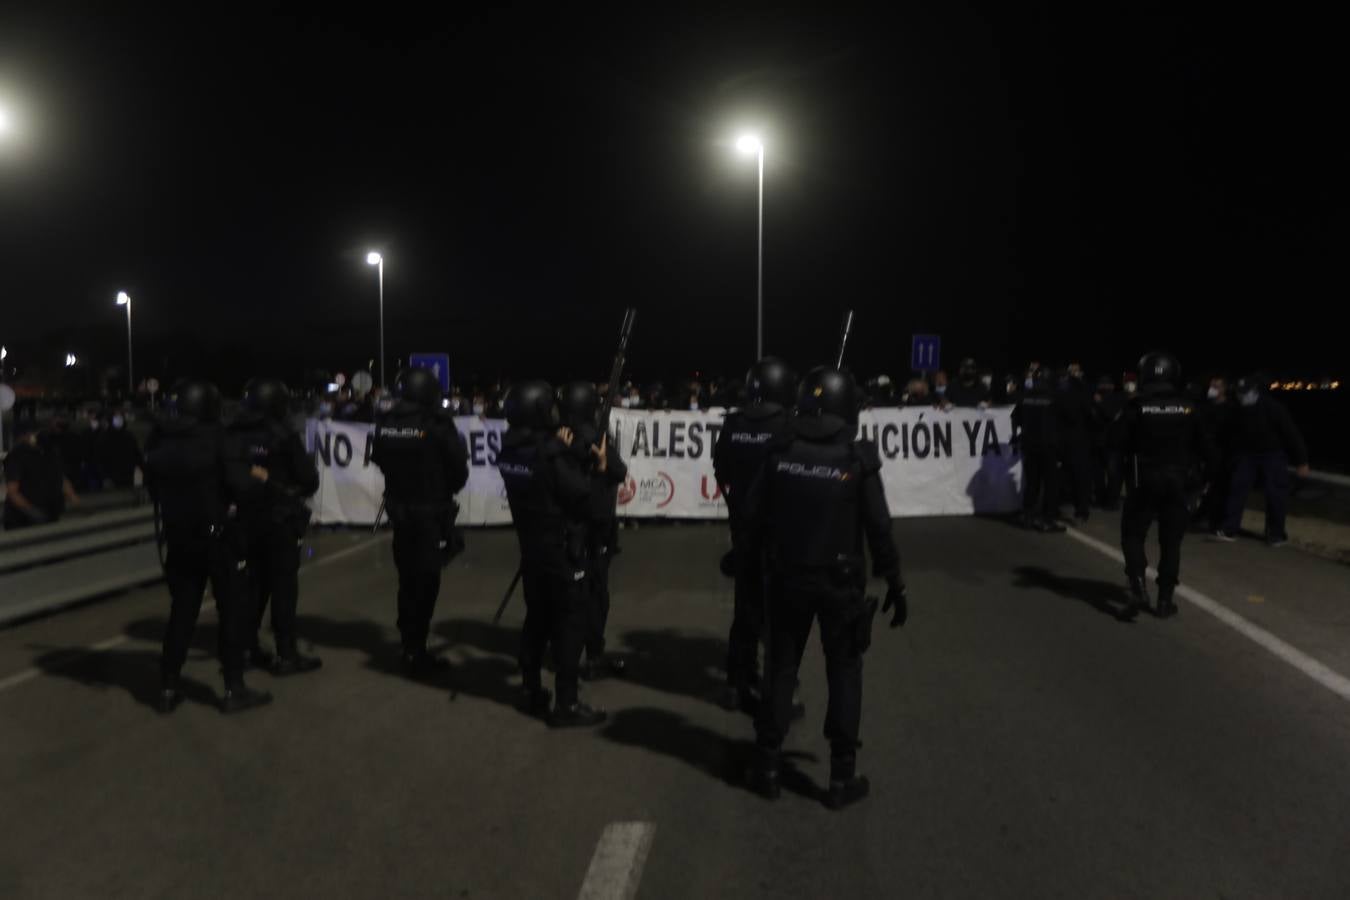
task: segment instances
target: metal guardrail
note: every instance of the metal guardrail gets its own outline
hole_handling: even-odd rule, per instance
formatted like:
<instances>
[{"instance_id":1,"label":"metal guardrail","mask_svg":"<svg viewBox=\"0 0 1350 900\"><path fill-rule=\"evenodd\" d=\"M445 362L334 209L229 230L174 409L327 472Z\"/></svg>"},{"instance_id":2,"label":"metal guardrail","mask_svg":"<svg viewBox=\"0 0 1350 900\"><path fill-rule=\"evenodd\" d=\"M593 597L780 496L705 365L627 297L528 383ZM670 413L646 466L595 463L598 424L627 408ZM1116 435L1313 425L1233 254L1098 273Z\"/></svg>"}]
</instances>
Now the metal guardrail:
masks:
<instances>
[{"instance_id":1,"label":"metal guardrail","mask_svg":"<svg viewBox=\"0 0 1350 900\"><path fill-rule=\"evenodd\" d=\"M1350 476L1317 471L1313 471L1305 478L1308 480L1339 487L1346 488L1350 488ZM1291 472L1294 471L1291 467Z\"/></svg>"}]
</instances>

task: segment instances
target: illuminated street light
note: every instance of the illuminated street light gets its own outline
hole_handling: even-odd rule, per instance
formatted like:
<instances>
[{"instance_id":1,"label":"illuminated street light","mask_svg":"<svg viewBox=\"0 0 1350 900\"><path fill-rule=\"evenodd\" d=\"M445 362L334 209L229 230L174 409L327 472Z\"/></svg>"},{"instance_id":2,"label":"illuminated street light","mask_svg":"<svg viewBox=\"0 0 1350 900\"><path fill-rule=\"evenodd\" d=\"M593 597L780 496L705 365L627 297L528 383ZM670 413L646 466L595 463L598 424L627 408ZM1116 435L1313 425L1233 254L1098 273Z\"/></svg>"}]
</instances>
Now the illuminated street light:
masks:
<instances>
[{"instance_id":1,"label":"illuminated street light","mask_svg":"<svg viewBox=\"0 0 1350 900\"><path fill-rule=\"evenodd\" d=\"M126 307L128 355L128 399L134 397L133 357L132 352L132 327L131 318L132 306L131 297L124 290L117 294L116 303L120 306Z\"/></svg>"},{"instance_id":2,"label":"illuminated street light","mask_svg":"<svg viewBox=\"0 0 1350 900\"><path fill-rule=\"evenodd\" d=\"M77 358L75 354L71 353L67 353L65 359L65 367L70 368L75 366L77 362Z\"/></svg>"},{"instance_id":3,"label":"illuminated street light","mask_svg":"<svg viewBox=\"0 0 1350 900\"><path fill-rule=\"evenodd\" d=\"M372 266L376 266L378 270L379 292L379 343L380 383L382 389L387 389L385 370L385 354L383 308L383 259L381 254L371 250L367 255L366 262Z\"/></svg>"},{"instance_id":4,"label":"illuminated street light","mask_svg":"<svg viewBox=\"0 0 1350 900\"><path fill-rule=\"evenodd\" d=\"M758 169L758 207L757 270L757 333L756 360L763 358L763 221L764 195L764 164L765 150L762 142L756 135L744 134L736 142L736 149L744 154L757 156Z\"/></svg>"}]
</instances>

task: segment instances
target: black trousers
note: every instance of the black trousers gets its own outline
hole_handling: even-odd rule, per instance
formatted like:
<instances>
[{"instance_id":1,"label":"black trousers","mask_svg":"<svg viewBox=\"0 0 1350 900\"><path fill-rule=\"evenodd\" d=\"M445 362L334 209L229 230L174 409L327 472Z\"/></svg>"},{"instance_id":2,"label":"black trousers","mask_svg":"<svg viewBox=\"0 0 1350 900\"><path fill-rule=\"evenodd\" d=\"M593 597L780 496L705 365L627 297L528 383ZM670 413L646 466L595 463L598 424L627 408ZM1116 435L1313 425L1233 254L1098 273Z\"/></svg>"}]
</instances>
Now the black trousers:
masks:
<instances>
[{"instance_id":1,"label":"black trousers","mask_svg":"<svg viewBox=\"0 0 1350 900\"><path fill-rule=\"evenodd\" d=\"M1027 448L1023 453L1023 512L1028 515L1055 518L1058 512L1059 490L1059 478L1057 457L1053 449Z\"/></svg>"},{"instance_id":2,"label":"black trousers","mask_svg":"<svg viewBox=\"0 0 1350 900\"><path fill-rule=\"evenodd\" d=\"M1180 561L1180 547L1189 521L1183 473L1169 470L1149 471L1140 471L1139 486L1128 488L1121 521L1121 538L1127 576L1143 578L1147 567L1145 540L1152 522L1156 519L1159 527L1160 556L1158 566L1158 585L1169 588L1179 583Z\"/></svg>"},{"instance_id":3,"label":"black trousers","mask_svg":"<svg viewBox=\"0 0 1350 900\"><path fill-rule=\"evenodd\" d=\"M791 723L793 693L801 660L814 620L820 620L820 639L826 662L828 700L824 728L835 761L854 759L859 743L862 691L862 653L855 635L857 609L849 605L861 603L861 594L855 597L830 588L824 580L772 578L769 585L768 656L765 684L768 695L762 703L755 723L759 747L780 749Z\"/></svg>"},{"instance_id":4,"label":"black trousers","mask_svg":"<svg viewBox=\"0 0 1350 900\"><path fill-rule=\"evenodd\" d=\"M541 688L544 654L551 644L555 673L555 700L560 707L570 706L578 701L579 662L586 634L589 586L583 581L570 581L564 578L526 570L522 576L522 587L526 611L519 659L525 688L533 691Z\"/></svg>"},{"instance_id":5,"label":"black trousers","mask_svg":"<svg viewBox=\"0 0 1350 900\"><path fill-rule=\"evenodd\" d=\"M1090 512L1092 489L1092 468L1090 443L1086 437L1073 437L1066 441L1061 451L1065 474L1069 481L1068 487L1072 498L1075 514L1085 518Z\"/></svg>"},{"instance_id":6,"label":"black trousers","mask_svg":"<svg viewBox=\"0 0 1350 900\"><path fill-rule=\"evenodd\" d=\"M586 618L585 651L588 659L597 660L603 656L606 646L605 634L610 607L609 575L612 558L612 544L593 545L587 571L586 588Z\"/></svg>"},{"instance_id":7,"label":"black trousers","mask_svg":"<svg viewBox=\"0 0 1350 900\"><path fill-rule=\"evenodd\" d=\"M246 564L242 552L229 540L221 536L180 538L170 535L167 541L166 578L171 598L171 609L161 654L161 676L167 680L177 679L186 660L208 582L213 590L219 621L218 652L227 686L237 684L242 680L244 646L249 639L254 620L248 597Z\"/></svg>"},{"instance_id":8,"label":"black trousers","mask_svg":"<svg viewBox=\"0 0 1350 900\"><path fill-rule=\"evenodd\" d=\"M439 593L444 550L441 543L448 538L444 533L443 515L429 510L390 510L390 518L393 525L393 552L399 580L397 625L405 653L419 654L425 651L431 623Z\"/></svg>"},{"instance_id":9,"label":"black trousers","mask_svg":"<svg viewBox=\"0 0 1350 900\"><path fill-rule=\"evenodd\" d=\"M298 572L300 564L302 537L298 528L286 523L267 522L251 529L247 544L248 580L252 602L255 613L252 642L256 645L266 611L270 602L272 627L278 654L292 657L296 651L296 624L298 597Z\"/></svg>"},{"instance_id":10,"label":"black trousers","mask_svg":"<svg viewBox=\"0 0 1350 900\"><path fill-rule=\"evenodd\" d=\"M735 564L733 616L728 639L728 652L726 664L727 684L734 686L747 686L757 679L759 656L759 645L763 635L765 611L765 576L762 555L754 550L748 537L733 531L733 548Z\"/></svg>"}]
</instances>

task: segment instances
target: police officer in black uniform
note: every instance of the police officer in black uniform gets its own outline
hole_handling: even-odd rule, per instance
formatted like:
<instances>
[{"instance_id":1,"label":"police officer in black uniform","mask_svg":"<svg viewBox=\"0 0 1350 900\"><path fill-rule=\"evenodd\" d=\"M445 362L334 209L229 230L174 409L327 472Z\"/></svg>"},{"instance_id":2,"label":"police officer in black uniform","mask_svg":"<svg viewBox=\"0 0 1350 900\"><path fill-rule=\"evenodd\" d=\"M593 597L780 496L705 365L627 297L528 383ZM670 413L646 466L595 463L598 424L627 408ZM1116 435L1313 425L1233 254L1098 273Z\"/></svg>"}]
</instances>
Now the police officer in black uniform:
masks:
<instances>
[{"instance_id":1,"label":"police officer in black uniform","mask_svg":"<svg viewBox=\"0 0 1350 900\"><path fill-rule=\"evenodd\" d=\"M255 620L248 599L244 523L238 511L261 491L267 473L249 464L238 442L228 439L220 424L220 395L213 383L186 379L176 384L167 399L166 412L147 442L146 465L147 486L159 509L167 551L165 572L172 603L161 656L162 687L158 710L169 714L181 703L180 675L200 611L206 584L210 581L219 617L219 653L226 685L221 709L228 714L271 702L271 694L249 689L243 681L244 649Z\"/></svg>"},{"instance_id":2,"label":"police officer in black uniform","mask_svg":"<svg viewBox=\"0 0 1350 900\"><path fill-rule=\"evenodd\" d=\"M274 675L283 676L311 671L321 667L321 659L299 653L296 632L300 554L310 514L304 500L318 491L318 470L301 437L289 423L290 395L286 385L278 379L257 378L245 385L243 409L229 427L228 432L243 448L251 465L265 472L266 478L256 498L240 505L240 514L246 524L249 583L255 620L246 662L269 669ZM269 601L276 648L275 656L262 648L258 637Z\"/></svg>"},{"instance_id":3,"label":"police officer in black uniform","mask_svg":"<svg viewBox=\"0 0 1350 900\"><path fill-rule=\"evenodd\" d=\"M608 443L607 435L600 435L598 426L599 396L593 384L586 381L572 381L559 390L558 403L562 424L574 433L571 449L590 478L590 519L587 574L588 594L585 660L579 670L584 680L602 678L607 674L623 675L626 667L625 660L616 656L606 656L605 632L610 606L609 575L612 559L618 553L617 492L627 476L627 468L616 449ZM606 462L603 473L596 466L596 451L604 447Z\"/></svg>"},{"instance_id":4,"label":"police officer in black uniform","mask_svg":"<svg viewBox=\"0 0 1350 900\"><path fill-rule=\"evenodd\" d=\"M827 804L835 810L864 797L870 782L856 772L862 689L862 655L869 645L876 602L865 597L864 540L871 555L873 575L887 581L884 611L894 610L891 626L901 626L907 617L907 601L880 472L881 461L873 443L854 440L860 397L850 374L820 366L801 381L791 444L770 454L747 499L752 535L764 545L770 575L767 695L756 720L758 754L749 774L751 787L771 800L779 794L780 750L790 724L792 692L813 620L819 618L830 693L823 732L831 744L831 773Z\"/></svg>"},{"instance_id":5,"label":"police officer in black uniform","mask_svg":"<svg viewBox=\"0 0 1350 900\"><path fill-rule=\"evenodd\" d=\"M414 368L402 371L396 382L398 401L376 426L371 460L381 469L385 480L385 508L394 530L393 553L399 576L397 625L402 639L402 663L410 677L426 677L448 668L448 661L431 655L425 647L440 588L441 571L454 549L453 525L458 509L453 498L468 480L468 450L451 417L442 413L440 384L434 374L426 369Z\"/></svg>"},{"instance_id":6,"label":"police officer in black uniform","mask_svg":"<svg viewBox=\"0 0 1350 900\"><path fill-rule=\"evenodd\" d=\"M1023 390L1011 414L1015 441L1020 449L1023 467L1023 501L1022 524L1043 532L1061 532L1066 529L1057 522L1059 481L1058 469L1059 427L1059 408L1053 389L1050 372L1042 366L1028 372Z\"/></svg>"},{"instance_id":7,"label":"police officer in black uniform","mask_svg":"<svg viewBox=\"0 0 1350 900\"><path fill-rule=\"evenodd\" d=\"M533 379L517 385L506 400L508 427L497 458L521 552L520 568L526 612L519 658L529 712L547 716L552 727L590 726L602 722L607 714L580 702L578 691L579 663L586 632L590 535L593 485L571 448L577 439L569 428L560 428L554 393L549 383ZM544 651L551 643L554 658L556 699L549 714L549 692L542 687L541 673ZM608 456L603 442L590 450L598 477L607 475Z\"/></svg>"},{"instance_id":8,"label":"police officer in black uniform","mask_svg":"<svg viewBox=\"0 0 1350 900\"><path fill-rule=\"evenodd\" d=\"M1217 454L1203 418L1192 401L1182 394L1180 364L1170 354L1153 352L1140 359L1140 391L1123 412L1119 432L1126 468L1126 497L1121 524L1121 538L1132 601L1130 613L1135 613L1150 603L1145 576L1147 565L1144 543L1150 525L1156 518L1159 528L1160 557L1158 567L1156 615L1167 618L1177 612L1173 594L1179 581L1180 548L1189 520L1187 500L1188 483L1198 464L1217 465Z\"/></svg>"},{"instance_id":9,"label":"police officer in black uniform","mask_svg":"<svg viewBox=\"0 0 1350 900\"><path fill-rule=\"evenodd\" d=\"M769 452L785 448L792 438L788 417L796 397L797 377L783 361L769 356L755 364L745 376L747 405L727 413L712 454L715 476L728 505L735 595L726 666L727 684L720 703L729 710L754 708L752 689L758 679L758 648L762 637L765 612L765 573L762 546L755 542L748 514L747 495Z\"/></svg>"}]
</instances>

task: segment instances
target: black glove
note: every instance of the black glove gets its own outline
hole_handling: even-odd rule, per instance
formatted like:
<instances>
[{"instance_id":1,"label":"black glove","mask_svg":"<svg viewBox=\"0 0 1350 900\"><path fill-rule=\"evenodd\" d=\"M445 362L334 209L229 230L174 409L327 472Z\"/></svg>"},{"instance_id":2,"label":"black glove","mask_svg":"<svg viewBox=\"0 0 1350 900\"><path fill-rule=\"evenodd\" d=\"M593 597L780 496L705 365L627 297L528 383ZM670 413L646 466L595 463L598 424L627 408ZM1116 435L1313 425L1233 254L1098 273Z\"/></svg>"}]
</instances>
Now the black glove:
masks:
<instances>
[{"instance_id":1,"label":"black glove","mask_svg":"<svg viewBox=\"0 0 1350 900\"><path fill-rule=\"evenodd\" d=\"M904 625L908 616L908 609L906 589L902 582L897 579L888 583L888 587L882 608L883 613L889 612L894 608L890 625L893 629Z\"/></svg>"}]
</instances>

